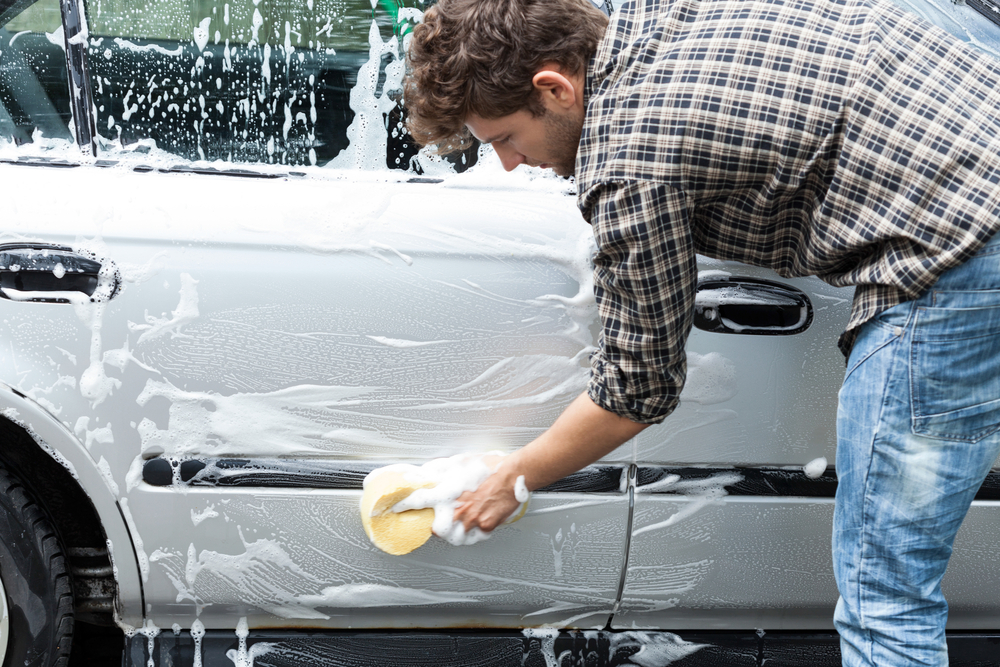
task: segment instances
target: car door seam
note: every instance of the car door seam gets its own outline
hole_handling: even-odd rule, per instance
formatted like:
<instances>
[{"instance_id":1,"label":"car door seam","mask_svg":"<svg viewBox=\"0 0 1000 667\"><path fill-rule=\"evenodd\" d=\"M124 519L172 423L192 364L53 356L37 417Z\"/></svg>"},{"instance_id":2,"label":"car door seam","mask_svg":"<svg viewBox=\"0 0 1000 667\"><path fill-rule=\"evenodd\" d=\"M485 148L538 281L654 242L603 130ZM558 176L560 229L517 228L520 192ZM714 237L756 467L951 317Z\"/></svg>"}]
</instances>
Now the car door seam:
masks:
<instances>
[{"instance_id":1,"label":"car door seam","mask_svg":"<svg viewBox=\"0 0 1000 667\"><path fill-rule=\"evenodd\" d=\"M620 577L615 599L606 629L610 629L615 615L619 612L622 600L627 575L635 505L635 494L638 466L632 462L627 470L628 512Z\"/></svg>"}]
</instances>

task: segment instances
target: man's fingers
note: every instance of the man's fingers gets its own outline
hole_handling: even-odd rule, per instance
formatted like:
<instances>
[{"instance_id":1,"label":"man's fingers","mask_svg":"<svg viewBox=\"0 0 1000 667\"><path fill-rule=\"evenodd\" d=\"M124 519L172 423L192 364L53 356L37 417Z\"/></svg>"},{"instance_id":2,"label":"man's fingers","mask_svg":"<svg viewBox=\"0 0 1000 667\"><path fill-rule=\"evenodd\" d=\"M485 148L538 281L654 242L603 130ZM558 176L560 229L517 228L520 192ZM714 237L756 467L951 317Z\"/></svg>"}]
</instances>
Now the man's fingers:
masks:
<instances>
[{"instance_id":1,"label":"man's fingers","mask_svg":"<svg viewBox=\"0 0 1000 667\"><path fill-rule=\"evenodd\" d=\"M509 485L498 482L495 475L488 478L475 492L465 491L457 500L456 508L453 515L454 520L462 523L466 531L477 527L486 532L490 532L500 525L510 512L505 513L511 502L517 505L513 495L513 487ZM509 508L511 513L515 508Z\"/></svg>"},{"instance_id":2,"label":"man's fingers","mask_svg":"<svg viewBox=\"0 0 1000 667\"><path fill-rule=\"evenodd\" d=\"M457 500L458 504L453 515L453 520L462 522L467 533L475 524L474 517L471 511L471 505L469 501L472 497L472 493L466 490Z\"/></svg>"}]
</instances>

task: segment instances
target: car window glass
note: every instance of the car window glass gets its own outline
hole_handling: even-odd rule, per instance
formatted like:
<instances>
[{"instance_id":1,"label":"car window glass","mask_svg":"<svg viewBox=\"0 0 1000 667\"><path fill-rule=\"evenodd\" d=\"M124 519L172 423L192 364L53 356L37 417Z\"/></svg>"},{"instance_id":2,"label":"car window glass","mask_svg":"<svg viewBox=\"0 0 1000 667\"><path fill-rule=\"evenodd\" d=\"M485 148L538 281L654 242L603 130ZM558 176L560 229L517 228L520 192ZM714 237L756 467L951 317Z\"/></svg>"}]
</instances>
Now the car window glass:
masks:
<instances>
[{"instance_id":1,"label":"car window glass","mask_svg":"<svg viewBox=\"0 0 1000 667\"><path fill-rule=\"evenodd\" d=\"M72 139L69 127L71 116L63 37L58 0L40 0L34 3L26 2L0 3L0 145L44 144L52 140L63 143Z\"/></svg>"},{"instance_id":2,"label":"car window glass","mask_svg":"<svg viewBox=\"0 0 1000 667\"><path fill-rule=\"evenodd\" d=\"M86 0L89 35L88 65L101 150L109 152L142 144L188 160L198 160L375 169L410 168L417 150L403 131L399 103L403 70L403 40L423 13L418 0L159 0L138 6L131 0Z\"/></svg>"}]
</instances>

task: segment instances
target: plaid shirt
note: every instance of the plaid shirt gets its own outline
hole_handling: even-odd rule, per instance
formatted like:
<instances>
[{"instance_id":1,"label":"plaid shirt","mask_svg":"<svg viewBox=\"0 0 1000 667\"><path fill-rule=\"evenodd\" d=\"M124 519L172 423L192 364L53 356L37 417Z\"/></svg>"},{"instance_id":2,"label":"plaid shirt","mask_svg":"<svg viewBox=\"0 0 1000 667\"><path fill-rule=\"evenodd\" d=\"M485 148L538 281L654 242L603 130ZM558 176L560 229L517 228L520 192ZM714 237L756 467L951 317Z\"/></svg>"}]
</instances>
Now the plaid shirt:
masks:
<instances>
[{"instance_id":1,"label":"plaid shirt","mask_svg":"<svg viewBox=\"0 0 1000 667\"><path fill-rule=\"evenodd\" d=\"M617 10L588 69L585 92L587 111L576 163L579 205L596 236L595 291L603 326L599 351L593 355L589 395L598 405L637 422L658 423L676 407L686 372L684 345L692 324L697 275L695 253L769 267L785 277L815 275L836 286L857 285L851 318L840 345L847 352L859 326L887 308L922 294L943 272L970 257L1000 228L1000 64L891 4L861 0L633 0Z\"/></svg>"}]
</instances>

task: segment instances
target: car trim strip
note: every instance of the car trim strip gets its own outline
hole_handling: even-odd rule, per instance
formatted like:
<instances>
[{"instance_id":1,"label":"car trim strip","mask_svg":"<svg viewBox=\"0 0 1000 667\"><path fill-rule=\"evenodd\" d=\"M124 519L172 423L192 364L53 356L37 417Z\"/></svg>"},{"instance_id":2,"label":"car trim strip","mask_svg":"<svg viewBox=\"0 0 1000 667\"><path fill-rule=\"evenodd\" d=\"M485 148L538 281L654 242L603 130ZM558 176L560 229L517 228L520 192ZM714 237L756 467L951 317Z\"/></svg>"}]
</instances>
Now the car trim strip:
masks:
<instances>
[{"instance_id":1,"label":"car trim strip","mask_svg":"<svg viewBox=\"0 0 1000 667\"><path fill-rule=\"evenodd\" d=\"M270 459L237 459L233 458L176 460L165 457L154 457L143 464L143 481L154 486L297 488L348 490L360 490L367 473L389 462ZM591 465L537 492L625 493L621 481L627 465Z\"/></svg>"},{"instance_id":2,"label":"car trim strip","mask_svg":"<svg viewBox=\"0 0 1000 667\"><path fill-rule=\"evenodd\" d=\"M143 467L143 481L154 486L304 488L360 490L365 476L374 469L388 463L384 461L338 461L302 459L198 458L179 460L159 456L147 460ZM833 498L836 494L837 478L833 467L828 467L819 477L811 478L799 467L731 467L659 466L638 464L635 474L635 492L644 495L690 495L690 486L678 482L707 482L719 475L738 475L739 481L723 486L729 496ZM628 464L601 464L588 467L538 491L549 492L623 493L621 479L628 469ZM976 496L976 500L1000 500L1000 470L993 470L987 477ZM669 478L675 475L677 479L672 483Z\"/></svg>"},{"instance_id":3,"label":"car trim strip","mask_svg":"<svg viewBox=\"0 0 1000 667\"><path fill-rule=\"evenodd\" d=\"M411 664L459 667L470 665L504 665L583 664L600 667L637 664L631 658L647 647L661 655L678 656L680 664L696 667L787 665L809 665L813 667L841 667L840 639L834 630L723 630L681 631L677 634L663 631L596 630L461 630L344 631L251 629L245 643L248 650L258 643L267 643L269 664L316 667L334 664L344 667L367 667L373 664ZM197 643L188 631L162 632L150 639L138 632L124 639L124 662L131 667L175 664L178 655L192 656L199 648L202 665L223 665L234 652L235 638L233 631L209 629ZM996 649L1000 636L995 632L947 632L947 642L952 664L973 665L995 664Z\"/></svg>"}]
</instances>

